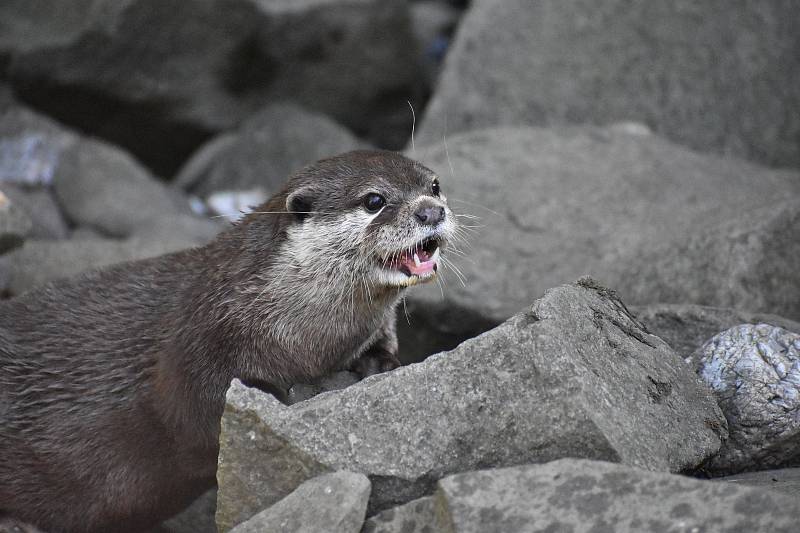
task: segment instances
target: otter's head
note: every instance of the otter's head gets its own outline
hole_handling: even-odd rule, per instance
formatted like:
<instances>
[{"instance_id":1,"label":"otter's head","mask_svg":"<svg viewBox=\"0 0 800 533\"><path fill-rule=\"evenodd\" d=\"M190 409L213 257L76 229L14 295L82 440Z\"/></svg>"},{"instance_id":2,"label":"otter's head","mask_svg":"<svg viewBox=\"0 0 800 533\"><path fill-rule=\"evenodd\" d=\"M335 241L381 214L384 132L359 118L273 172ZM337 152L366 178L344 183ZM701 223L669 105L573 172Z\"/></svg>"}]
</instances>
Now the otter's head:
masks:
<instances>
[{"instance_id":1,"label":"otter's head","mask_svg":"<svg viewBox=\"0 0 800 533\"><path fill-rule=\"evenodd\" d=\"M293 219L286 232L285 252L292 257L295 272L301 271L336 284L351 284L371 292L387 288L405 287L434 279L440 267L441 253L453 237L456 227L455 218L448 206L438 177L426 167L399 154L385 151L356 151L320 161L299 171L291 177L283 196L286 210L292 214Z\"/></svg>"}]
</instances>

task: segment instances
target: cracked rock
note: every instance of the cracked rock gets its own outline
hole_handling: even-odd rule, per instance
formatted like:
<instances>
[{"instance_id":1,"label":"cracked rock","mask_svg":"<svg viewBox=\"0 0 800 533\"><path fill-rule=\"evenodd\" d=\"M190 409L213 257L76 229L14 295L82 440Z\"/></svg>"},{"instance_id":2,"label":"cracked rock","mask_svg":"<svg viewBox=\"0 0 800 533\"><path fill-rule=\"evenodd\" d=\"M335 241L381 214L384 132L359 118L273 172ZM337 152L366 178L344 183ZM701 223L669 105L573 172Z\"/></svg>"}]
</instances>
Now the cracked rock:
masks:
<instances>
[{"instance_id":1,"label":"cracked rock","mask_svg":"<svg viewBox=\"0 0 800 533\"><path fill-rule=\"evenodd\" d=\"M435 511L433 497L423 497L399 506L385 510L372 517L366 521L361 533L436 533L435 524Z\"/></svg>"},{"instance_id":2,"label":"cracked rock","mask_svg":"<svg viewBox=\"0 0 800 533\"><path fill-rule=\"evenodd\" d=\"M696 153L631 128L574 127L486 129L447 137L447 143L415 150L425 164L439 174L442 188L455 215L472 215L479 219L459 217L470 246L455 242L467 256L445 255L467 278L463 287L448 262L443 265L443 298L437 290L414 290L408 297L411 326L400 341L404 351L410 346L425 355L448 347L500 323L550 288L588 274L616 288L628 304L659 303L660 290L646 291L651 284L675 291L676 297L669 302L749 308L749 304L723 292L729 282L710 279L696 262L680 270L680 277L653 280L639 250L661 242L686 241L704 228L741 218L742 214L765 206L770 211L789 199L800 197L800 172L765 169L743 161ZM764 259L764 268L753 270L749 301L761 304L749 310L791 315L780 310L789 308L793 289L780 280L797 279L798 269L790 265L792 242L763 240L763 252L785 254L783 259ZM706 249L697 249L707 263L733 264L735 257L709 239ZM680 256L680 250L666 249L648 259L667 265ZM709 299L694 301L688 287L711 285ZM756 261L759 256L754 248L749 260ZM774 285L768 282L773 271L777 276ZM643 290L626 296L641 283Z\"/></svg>"},{"instance_id":3,"label":"cracked rock","mask_svg":"<svg viewBox=\"0 0 800 533\"><path fill-rule=\"evenodd\" d=\"M599 3L576 0L474 0L462 21L419 132L418 141L423 144L466 130L505 125L607 124L618 121L635 121L649 124L654 131L694 150L739 156L773 166L800 166L800 112L800 56L796 36L800 13L792 1L763 2L756 0L740 0L733 9L730 4L713 2L653 2L645 0L607 0Z\"/></svg>"},{"instance_id":4,"label":"cracked rock","mask_svg":"<svg viewBox=\"0 0 800 533\"><path fill-rule=\"evenodd\" d=\"M800 521L800 509L796 499L764 489L699 480L672 474L651 472L628 466L588 460L563 459L542 465L531 465L453 475L440 481L435 497L437 508L437 530L459 533L568 531L574 533L612 531L617 533L662 532L694 532L715 533L768 531L786 533L795 532Z\"/></svg>"},{"instance_id":5,"label":"cracked rock","mask_svg":"<svg viewBox=\"0 0 800 533\"><path fill-rule=\"evenodd\" d=\"M373 485L369 514L431 493L436 481L447 474L487 467L547 461L566 456L618 461L652 470L679 471L698 465L717 450L726 425L717 404L691 371L663 341L644 332L611 292L588 280L550 290L531 307L491 331L420 363L368 378L341 391L329 392L288 408L270 396L234 381L229 389L220 438L218 524L224 530L280 499L309 477L333 470L350 470L368 475Z\"/></svg>"},{"instance_id":6,"label":"cracked rock","mask_svg":"<svg viewBox=\"0 0 800 533\"><path fill-rule=\"evenodd\" d=\"M703 467L709 471L727 473L800 464L800 335L766 324L743 324L712 337L696 354L699 375L713 390L728 421L730 437L715 457Z\"/></svg>"},{"instance_id":7,"label":"cracked rock","mask_svg":"<svg viewBox=\"0 0 800 533\"><path fill-rule=\"evenodd\" d=\"M359 533L363 523L370 491L370 481L362 474L341 471L316 477L305 482L283 499L232 529L231 533L294 532L311 533Z\"/></svg>"}]
</instances>

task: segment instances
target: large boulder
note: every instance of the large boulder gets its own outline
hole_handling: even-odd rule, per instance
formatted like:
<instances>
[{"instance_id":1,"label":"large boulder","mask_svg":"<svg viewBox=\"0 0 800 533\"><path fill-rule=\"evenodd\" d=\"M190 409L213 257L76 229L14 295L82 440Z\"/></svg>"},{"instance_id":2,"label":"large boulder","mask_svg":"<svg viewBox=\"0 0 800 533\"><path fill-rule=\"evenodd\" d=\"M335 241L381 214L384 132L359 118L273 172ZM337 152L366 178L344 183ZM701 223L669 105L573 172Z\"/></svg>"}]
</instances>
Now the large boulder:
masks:
<instances>
[{"instance_id":1,"label":"large boulder","mask_svg":"<svg viewBox=\"0 0 800 533\"><path fill-rule=\"evenodd\" d=\"M800 320L800 271L797 267L800 250L800 196L794 196L763 207L745 211L725 222L701 226L688 234L652 241L621 253L612 260L619 267L605 279L619 287L624 298L633 304L690 302L697 304L744 309L750 311L776 314L795 320Z\"/></svg>"},{"instance_id":2,"label":"large boulder","mask_svg":"<svg viewBox=\"0 0 800 533\"><path fill-rule=\"evenodd\" d=\"M243 523L231 529L231 533L299 532L308 533L359 533L363 524L371 487L370 481L362 474L342 471L324 475L308 480L286 497Z\"/></svg>"},{"instance_id":3,"label":"large boulder","mask_svg":"<svg viewBox=\"0 0 800 533\"><path fill-rule=\"evenodd\" d=\"M69 0L70 7L89 21L87 25L72 24L70 39L58 43L43 37L39 47L20 30L11 35L9 77L19 98L72 125L123 146L161 175L170 176L193 150L213 134L231 128L268 102L288 99L331 116L362 135L401 146L410 131L407 99L416 100L421 80L409 24L408 6L403 0L315 0L266 2L257 0L126 0L118 7L94 13L92 5L109 3ZM29 9L22 20L8 25L31 24L30 31L38 35L37 20L52 17L42 1L36 1L37 9ZM10 9L6 14L13 19L23 16ZM397 139L398 127L402 128L402 139Z\"/></svg>"},{"instance_id":4,"label":"large boulder","mask_svg":"<svg viewBox=\"0 0 800 533\"><path fill-rule=\"evenodd\" d=\"M795 532L800 521L800 508L796 499L760 488L703 481L671 474L650 472L629 466L593 461L565 459L542 465L531 465L459 474L441 480L434 500L438 512L435 531L459 533L484 533L488 531L527 533L550 531L581 533L605 531L620 533L657 532L696 532L715 533L768 531L786 533Z\"/></svg>"},{"instance_id":5,"label":"large boulder","mask_svg":"<svg viewBox=\"0 0 800 533\"><path fill-rule=\"evenodd\" d=\"M776 209L782 203L800 200L800 172L772 170L738 160L698 154L648 133L645 129L628 124L605 128L588 127L488 129L450 137L445 144L415 150L427 165L439 173L443 191L463 228L467 243L454 243L466 257L444 254L467 278L464 287L447 261L443 267L444 290L427 287L415 290L408 299L411 327L404 326L406 342L401 342L401 349L431 353L455 343L507 318L549 288L587 273L616 287L629 305L657 303L660 287L668 285L681 296L668 301L734 307L778 313L790 318L791 296L800 284L800 270L790 268L791 256L790 227L781 233L781 241L765 240L760 246L769 257L784 255L784 259L766 260L763 280L749 290L762 295L735 302L722 288L736 276L730 275L717 280L688 266L679 270L688 280L669 279L656 283L637 251L670 242L679 242L758 208ZM736 257L725 258L722 246L709 248L703 265L719 259L721 265L735 265ZM695 302L687 287L711 283L714 297ZM668 266L680 249L669 249L650 259ZM784 223L792 220L791 212L781 211ZM755 261L756 245L744 261ZM748 281L759 274L753 269ZM644 290L632 292L640 283ZM766 218L757 227L765 227Z\"/></svg>"},{"instance_id":6,"label":"large boulder","mask_svg":"<svg viewBox=\"0 0 800 533\"><path fill-rule=\"evenodd\" d=\"M800 22L800 11L793 0L738 0L734 2L653 2L646 0L613 0L590 2L579 0L476 0L463 20L421 129L419 138L427 142L441 139L442 134L489 126L639 121L674 141L699 150L730 154L777 166L800 166L800 62L797 33Z\"/></svg>"},{"instance_id":7,"label":"large boulder","mask_svg":"<svg viewBox=\"0 0 800 533\"><path fill-rule=\"evenodd\" d=\"M664 340L682 357L688 359L709 340L716 335L737 325L763 323L783 328L795 332L800 332L800 323L770 313L756 313L727 308L712 307L689 304L654 304L646 306L631 306L631 310L639 321L652 333Z\"/></svg>"},{"instance_id":8,"label":"large boulder","mask_svg":"<svg viewBox=\"0 0 800 533\"><path fill-rule=\"evenodd\" d=\"M246 120L234 134L226 133L204 145L184 166L175 179L176 185L204 197L215 191L237 189L242 190L261 188L269 197L281 189L290 173L320 159L358 148L361 144L351 133L324 115L307 111L293 104L284 103L269 106Z\"/></svg>"},{"instance_id":9,"label":"large boulder","mask_svg":"<svg viewBox=\"0 0 800 533\"><path fill-rule=\"evenodd\" d=\"M724 418L707 390L700 385L692 371L663 341L644 332L612 293L588 280L549 291L543 298L496 329L460 345L457 349L430 357L426 361L372 377L341 391L329 392L287 408L271 396L234 382L228 392L220 440L217 522L225 530L285 496L305 480L328 471L349 470L368 475L373 484L370 513L431 493L436 481L447 474L480 468L548 461L561 457L583 457L621 462L652 470L677 472L698 465L715 452L726 434Z\"/></svg>"},{"instance_id":10,"label":"large boulder","mask_svg":"<svg viewBox=\"0 0 800 533\"><path fill-rule=\"evenodd\" d=\"M715 480L733 484L759 487L779 492L796 499L800 502L800 468L785 468L783 469L767 470L745 473L741 473L731 476L716 478Z\"/></svg>"}]
</instances>

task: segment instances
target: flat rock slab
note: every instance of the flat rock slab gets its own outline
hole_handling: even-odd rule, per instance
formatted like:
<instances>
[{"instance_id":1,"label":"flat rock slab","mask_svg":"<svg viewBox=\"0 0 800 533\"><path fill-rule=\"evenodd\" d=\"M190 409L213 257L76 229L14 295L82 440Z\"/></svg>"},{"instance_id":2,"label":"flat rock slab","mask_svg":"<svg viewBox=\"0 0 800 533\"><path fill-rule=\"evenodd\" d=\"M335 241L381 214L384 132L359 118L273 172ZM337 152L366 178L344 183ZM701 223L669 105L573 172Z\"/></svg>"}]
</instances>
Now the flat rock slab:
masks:
<instances>
[{"instance_id":1,"label":"flat rock slab","mask_svg":"<svg viewBox=\"0 0 800 533\"><path fill-rule=\"evenodd\" d=\"M750 267L748 280L761 276L762 281L747 290L748 299L740 302L731 296L729 282L736 279L734 255L725 259L722 247L697 248L697 253L707 253L707 262L719 262L720 279L705 274L695 261L680 270L681 277L653 280L639 250L662 244L687 241L691 236L763 207L770 211L783 202L800 198L800 172L768 170L739 160L695 153L627 124L606 128L586 127L490 129L449 136L446 143L409 152L439 174L443 192L456 215L478 216L478 220L460 216L468 244L454 243L466 255L444 254L466 277L463 287L448 262L442 267L443 291L423 286L408 296L411 325L400 346L448 348L505 320L550 288L588 274L616 288L628 304L652 304L668 289L672 291L670 302L725 306L782 314L790 319L787 291L791 295L800 284L798 268L788 268L790 243L761 240L761 251L770 257L784 255L784 261L763 261L764 268ZM648 258L668 267L681 250L668 247ZM694 287L710 286L703 301L692 300ZM757 261L754 244L747 261ZM434 336L430 339L413 335L421 332ZM435 345L440 336L446 342ZM757 227L765 228L766 218Z\"/></svg>"},{"instance_id":2,"label":"flat rock slab","mask_svg":"<svg viewBox=\"0 0 800 533\"><path fill-rule=\"evenodd\" d=\"M713 307L687 304L656 304L644 306L635 306L629 307L640 322L651 332L667 342L680 356L691 360L693 354L715 335L740 324L754 324L763 323L783 328L795 332L800 332L800 323L770 313L755 313L728 308Z\"/></svg>"},{"instance_id":3,"label":"flat rock slab","mask_svg":"<svg viewBox=\"0 0 800 533\"><path fill-rule=\"evenodd\" d=\"M718 473L732 473L748 470L755 470L800 464L800 334L765 324L742 324L715 335L694 354L698 374L712 389L728 422L730 436L718 454L703 467L707 470Z\"/></svg>"},{"instance_id":4,"label":"flat rock slab","mask_svg":"<svg viewBox=\"0 0 800 533\"><path fill-rule=\"evenodd\" d=\"M599 3L576 0L474 0L460 27L418 135L422 143L441 139L442 134L498 125L546 125L564 123L605 124L618 121L639 121L676 142L700 151L731 154L776 166L800 166L800 113L800 57L796 37L800 13L792 1L741 0L734 5L716 2L682 3L641 0L607 0Z\"/></svg>"},{"instance_id":5,"label":"flat rock slab","mask_svg":"<svg viewBox=\"0 0 800 533\"><path fill-rule=\"evenodd\" d=\"M800 501L800 468L786 468L784 469L766 470L762 471L745 473L714 479L718 481L739 485L758 487L773 490L794 498Z\"/></svg>"},{"instance_id":6,"label":"flat rock slab","mask_svg":"<svg viewBox=\"0 0 800 533\"><path fill-rule=\"evenodd\" d=\"M495 329L423 362L369 378L342 391L329 392L287 408L272 397L233 381L222 420L218 474L219 490L217 522L223 529L244 520L288 494L305 479L326 471L349 470L369 475L373 485L369 514L431 493L437 480L448 474L481 468L547 461L566 456L618 461L652 470L679 471L694 467L716 452L725 433L725 421L710 393L700 385L689 367L661 340L644 332L611 292L587 279L551 290L531 307Z\"/></svg>"},{"instance_id":7,"label":"flat rock slab","mask_svg":"<svg viewBox=\"0 0 800 533\"><path fill-rule=\"evenodd\" d=\"M618 533L647 531L655 533L680 532L773 532L796 533L800 517L800 509L796 499L758 488L699 480L671 474L650 472L628 466L587 460L563 459L543 465L532 465L455 475L441 480L436 495L437 509L447 510L438 516L440 531L459 533L483 533L498 532L531 533L544 531L582 533L605 531Z\"/></svg>"},{"instance_id":8,"label":"flat rock slab","mask_svg":"<svg viewBox=\"0 0 800 533\"><path fill-rule=\"evenodd\" d=\"M308 480L286 497L272 506L232 529L232 533L294 532L299 533L358 533L363 525L370 489L370 482L365 475L349 472L338 472L324 475Z\"/></svg>"}]
</instances>

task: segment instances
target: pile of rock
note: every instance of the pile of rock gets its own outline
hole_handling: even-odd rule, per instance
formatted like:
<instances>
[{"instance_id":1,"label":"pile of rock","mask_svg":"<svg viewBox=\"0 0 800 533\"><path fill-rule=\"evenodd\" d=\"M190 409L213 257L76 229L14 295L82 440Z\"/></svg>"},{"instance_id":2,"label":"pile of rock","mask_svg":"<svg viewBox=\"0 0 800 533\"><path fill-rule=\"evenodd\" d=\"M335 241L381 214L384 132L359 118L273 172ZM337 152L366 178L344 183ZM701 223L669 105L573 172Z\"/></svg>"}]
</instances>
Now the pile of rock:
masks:
<instances>
[{"instance_id":1,"label":"pile of rock","mask_svg":"<svg viewBox=\"0 0 800 533\"><path fill-rule=\"evenodd\" d=\"M439 173L443 191L467 236L444 257L440 286L412 290L398 323L402 360L411 365L360 382L347 372L291 388L288 405L234 382L222 424L217 523L223 531L404 531L795 531L798 518L800 443L800 256L800 56L796 52L800 11L789 1L657 5L647 1L502 0L445 1L77 0L7 0L0 7L0 294L7 298L54 279L106 264L156 255L209 241L240 210L278 191L289 172L322 157L360 147L402 148ZM212 531L216 496L212 492L166 526L175 531ZM681 475L727 479L728 485Z\"/></svg>"}]
</instances>

